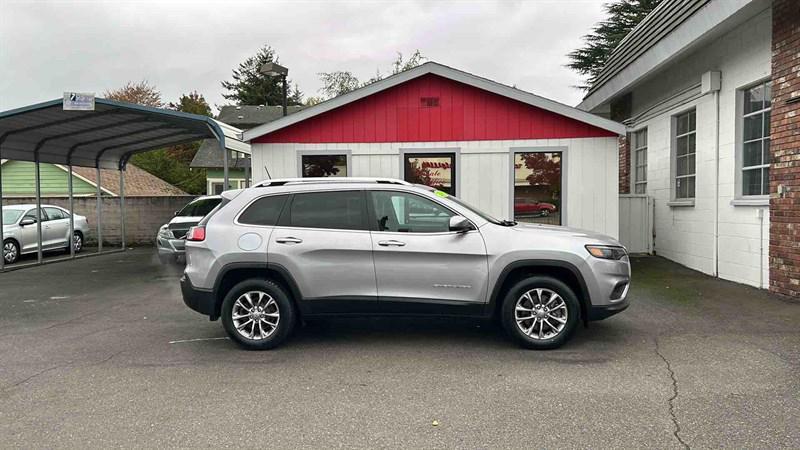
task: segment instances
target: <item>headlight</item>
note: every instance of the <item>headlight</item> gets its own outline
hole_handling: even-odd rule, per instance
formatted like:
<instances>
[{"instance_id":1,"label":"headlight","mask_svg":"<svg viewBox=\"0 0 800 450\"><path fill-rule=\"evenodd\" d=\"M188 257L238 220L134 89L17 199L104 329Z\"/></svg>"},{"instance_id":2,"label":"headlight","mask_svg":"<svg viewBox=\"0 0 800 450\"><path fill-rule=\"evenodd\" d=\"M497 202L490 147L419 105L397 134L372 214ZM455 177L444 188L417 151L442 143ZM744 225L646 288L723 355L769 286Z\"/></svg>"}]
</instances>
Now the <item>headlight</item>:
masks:
<instances>
[{"instance_id":1,"label":"headlight","mask_svg":"<svg viewBox=\"0 0 800 450\"><path fill-rule=\"evenodd\" d=\"M590 254L595 257L603 259L616 260L621 259L627 255L627 253L624 247L617 246L595 245L586 245L585 247Z\"/></svg>"},{"instance_id":2,"label":"headlight","mask_svg":"<svg viewBox=\"0 0 800 450\"><path fill-rule=\"evenodd\" d=\"M167 225L163 225L159 230L158 232L158 236L167 239L172 238L172 236L169 230Z\"/></svg>"}]
</instances>

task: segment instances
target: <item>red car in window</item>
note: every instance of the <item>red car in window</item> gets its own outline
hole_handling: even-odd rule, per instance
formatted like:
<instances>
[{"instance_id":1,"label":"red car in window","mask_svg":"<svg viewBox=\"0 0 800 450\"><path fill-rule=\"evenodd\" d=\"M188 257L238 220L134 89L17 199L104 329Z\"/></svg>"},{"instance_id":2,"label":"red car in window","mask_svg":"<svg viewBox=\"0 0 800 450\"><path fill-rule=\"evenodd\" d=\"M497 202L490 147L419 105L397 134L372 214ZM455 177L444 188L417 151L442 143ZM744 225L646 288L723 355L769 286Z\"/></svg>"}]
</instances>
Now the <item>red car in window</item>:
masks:
<instances>
[{"instance_id":1,"label":"red car in window","mask_svg":"<svg viewBox=\"0 0 800 450\"><path fill-rule=\"evenodd\" d=\"M514 211L515 215L549 216L550 214L555 212L557 208L553 203L541 202L535 200L523 198L516 198L514 204Z\"/></svg>"}]
</instances>

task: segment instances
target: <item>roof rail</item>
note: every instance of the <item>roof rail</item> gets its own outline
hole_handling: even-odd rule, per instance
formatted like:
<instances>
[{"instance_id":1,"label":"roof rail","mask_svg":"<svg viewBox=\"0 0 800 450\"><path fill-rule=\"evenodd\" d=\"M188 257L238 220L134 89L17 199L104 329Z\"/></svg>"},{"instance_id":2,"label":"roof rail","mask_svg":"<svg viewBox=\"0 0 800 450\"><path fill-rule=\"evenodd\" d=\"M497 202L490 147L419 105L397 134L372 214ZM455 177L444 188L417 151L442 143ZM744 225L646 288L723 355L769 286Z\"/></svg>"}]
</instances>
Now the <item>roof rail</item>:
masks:
<instances>
[{"instance_id":1,"label":"roof rail","mask_svg":"<svg viewBox=\"0 0 800 450\"><path fill-rule=\"evenodd\" d=\"M309 177L305 178L290 178L267 180L256 183L252 187L269 187L299 184L330 184L339 183L343 184L350 183L367 183L390 184L411 186L412 184L402 180L390 178L358 177Z\"/></svg>"}]
</instances>

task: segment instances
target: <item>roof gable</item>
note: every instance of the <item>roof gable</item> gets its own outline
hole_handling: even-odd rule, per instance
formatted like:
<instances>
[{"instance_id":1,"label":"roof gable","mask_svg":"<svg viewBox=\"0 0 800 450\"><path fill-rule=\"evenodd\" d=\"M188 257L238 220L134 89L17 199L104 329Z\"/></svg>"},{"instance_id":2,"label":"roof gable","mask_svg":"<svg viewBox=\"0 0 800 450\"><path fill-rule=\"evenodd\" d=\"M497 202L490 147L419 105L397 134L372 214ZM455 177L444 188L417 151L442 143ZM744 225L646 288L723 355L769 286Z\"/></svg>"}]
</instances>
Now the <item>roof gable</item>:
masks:
<instances>
[{"instance_id":1,"label":"roof gable","mask_svg":"<svg viewBox=\"0 0 800 450\"><path fill-rule=\"evenodd\" d=\"M435 63L429 62L272 122L247 131L243 135L244 141L263 142L384 142L544 138L624 135L625 129L623 125L554 101ZM438 106L424 105L422 97L434 97L438 99Z\"/></svg>"}]
</instances>

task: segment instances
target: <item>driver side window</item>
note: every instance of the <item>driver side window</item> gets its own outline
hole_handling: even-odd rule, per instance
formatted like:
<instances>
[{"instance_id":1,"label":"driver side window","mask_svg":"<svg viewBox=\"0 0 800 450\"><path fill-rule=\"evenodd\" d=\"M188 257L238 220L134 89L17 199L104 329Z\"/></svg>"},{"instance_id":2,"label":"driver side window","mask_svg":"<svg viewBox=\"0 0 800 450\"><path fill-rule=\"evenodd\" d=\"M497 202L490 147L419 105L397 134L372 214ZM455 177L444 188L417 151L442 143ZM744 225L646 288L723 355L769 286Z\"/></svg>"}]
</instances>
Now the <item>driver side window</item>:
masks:
<instances>
[{"instance_id":1,"label":"driver side window","mask_svg":"<svg viewBox=\"0 0 800 450\"><path fill-rule=\"evenodd\" d=\"M388 191L372 191L370 194L377 231L427 233L450 232L449 219L456 214L436 203L423 197L409 193Z\"/></svg>"}]
</instances>

